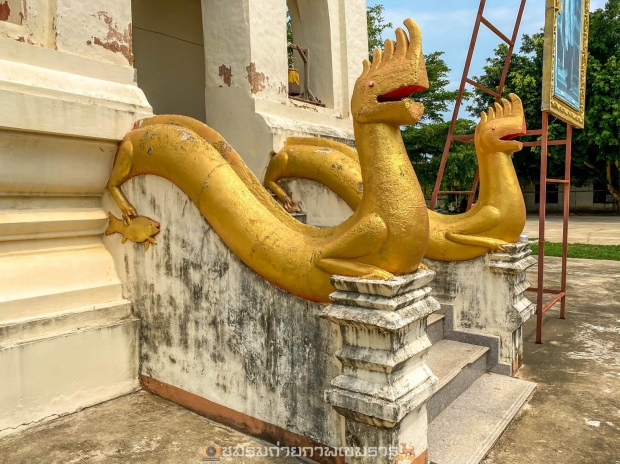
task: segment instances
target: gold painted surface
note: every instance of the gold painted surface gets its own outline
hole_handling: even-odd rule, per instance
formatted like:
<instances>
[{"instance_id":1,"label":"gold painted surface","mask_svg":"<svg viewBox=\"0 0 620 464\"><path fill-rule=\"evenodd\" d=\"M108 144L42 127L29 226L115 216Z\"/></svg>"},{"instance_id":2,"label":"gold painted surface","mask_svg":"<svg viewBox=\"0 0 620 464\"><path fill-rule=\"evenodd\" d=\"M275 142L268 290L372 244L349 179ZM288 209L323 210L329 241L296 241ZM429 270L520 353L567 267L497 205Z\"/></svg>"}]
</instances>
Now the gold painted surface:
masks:
<instances>
[{"instance_id":1,"label":"gold painted surface","mask_svg":"<svg viewBox=\"0 0 620 464\"><path fill-rule=\"evenodd\" d=\"M129 225L140 216L119 187L134 176L149 174L167 178L186 193L222 240L245 264L270 282L300 297L315 301L328 301L328 295L334 290L329 281L330 275L339 274L375 279L388 279L393 275L413 272L418 268L428 242L428 217L423 195L403 144L399 126L417 122L423 113L423 105L397 96L411 94L411 89L425 89L428 85L421 48L420 30L410 18L405 22L411 37L411 43L403 29L396 30L397 42L386 40L385 53L375 49L373 64L365 60L363 73L357 81L353 92L352 105L356 142L359 149L360 169L366 192L354 214L345 222L335 227L320 230L309 226L292 225L293 218L284 219L274 200L254 188L258 182L216 133L197 122L176 117L151 118L127 134L119 146L107 188Z\"/></svg>"},{"instance_id":2,"label":"gold painted surface","mask_svg":"<svg viewBox=\"0 0 620 464\"><path fill-rule=\"evenodd\" d=\"M481 120L477 126L474 139L480 170L480 189L479 200L470 211L457 215L443 215L429 210L430 233L429 244L424 257L435 260L454 261L471 259L489 252L500 250L503 244L517 241L525 223L525 204L511 159L512 153L523 148L519 142L500 139L525 133L525 122L521 100L512 93L509 101L505 100L489 109L489 114L481 113ZM317 173L330 172L331 167L338 164L343 157L339 152L315 153L316 147L327 141L323 139L297 138L290 144L295 150L284 148L275 158L282 153L286 156L287 174L279 177L301 177L319 181L339 195L354 211L362 198L362 191L357 186L362 179L353 168L343 169L340 174L348 178L342 183L338 176L318 176ZM307 169L303 175L294 175L295 170ZM347 191L345 195L340 194L341 189Z\"/></svg>"},{"instance_id":3,"label":"gold painted surface","mask_svg":"<svg viewBox=\"0 0 620 464\"><path fill-rule=\"evenodd\" d=\"M339 196L354 210L359 206L362 196L363 184L361 180L361 173L358 155L356 151L344 144L326 139L303 137L289 137L286 141L284 148L271 159L266 172L263 185L274 193L288 212L294 212L299 210L298 206L278 184L279 179L294 177L314 180L326 186L332 190Z\"/></svg>"},{"instance_id":4,"label":"gold painted surface","mask_svg":"<svg viewBox=\"0 0 620 464\"><path fill-rule=\"evenodd\" d=\"M579 111L574 108L555 95L553 86L554 74L555 49L557 29L557 15L560 10L562 0L546 0L543 58L542 111L548 111L553 115L565 122L580 129L584 127L586 76L588 52L589 22L590 0L583 0L583 23L581 43L580 84L580 100Z\"/></svg>"},{"instance_id":5,"label":"gold painted surface","mask_svg":"<svg viewBox=\"0 0 620 464\"><path fill-rule=\"evenodd\" d=\"M109 223L104 235L110 235L117 233L122 235L122 244L129 240L138 243L145 243L145 251L149 249L150 244L158 244L154 238L159 232L159 223L145 216L137 216L130 221L125 217L123 221L119 219L109 212Z\"/></svg>"}]
</instances>

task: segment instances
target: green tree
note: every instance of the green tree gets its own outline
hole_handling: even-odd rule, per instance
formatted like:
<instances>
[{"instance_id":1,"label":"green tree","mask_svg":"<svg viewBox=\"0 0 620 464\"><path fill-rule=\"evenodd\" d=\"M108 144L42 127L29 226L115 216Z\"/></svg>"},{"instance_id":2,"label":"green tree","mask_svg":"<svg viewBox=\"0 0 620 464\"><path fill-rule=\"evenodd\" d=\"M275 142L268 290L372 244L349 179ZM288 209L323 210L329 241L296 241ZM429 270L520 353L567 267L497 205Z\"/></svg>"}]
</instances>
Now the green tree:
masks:
<instances>
[{"instance_id":1,"label":"green tree","mask_svg":"<svg viewBox=\"0 0 620 464\"><path fill-rule=\"evenodd\" d=\"M616 200L620 202L618 169L620 149L620 0L608 0L605 6L590 13L590 24L588 66L586 80L585 129L573 131L571 176L573 184L582 185L597 181L605 185ZM505 95L514 91L523 101L528 128L538 129L542 125L540 106L542 93L543 33L524 35L519 53L513 55L504 90ZM514 156L515 168L522 183L538 180L540 171L540 149L536 147L526 148ZM490 89L498 86L507 46L502 44L497 48L493 57L487 60L483 75L475 79ZM549 177L562 177L564 172L564 147L553 146L549 148L548 169ZM494 99L476 89L473 104L467 108L474 113L484 110ZM549 124L550 139L561 139L565 137L565 125L551 117Z\"/></svg>"},{"instance_id":2,"label":"green tree","mask_svg":"<svg viewBox=\"0 0 620 464\"><path fill-rule=\"evenodd\" d=\"M450 69L442 58L443 52L434 52L425 56L425 61L429 83L429 89L412 95L412 98L424 104L425 114L418 125L405 127L402 132L404 143L426 197L430 198L436 179L450 123L443 120L443 115L456 100L458 90L448 90ZM473 145L456 142L452 145L449 159L442 180L442 190L469 190L473 181L477 165L475 150ZM455 128L455 134L462 135L473 133L476 123L468 119L458 119ZM470 93L466 93L465 98L469 97Z\"/></svg>"},{"instance_id":3,"label":"green tree","mask_svg":"<svg viewBox=\"0 0 620 464\"><path fill-rule=\"evenodd\" d=\"M384 6L380 4L367 7L367 25L368 35L369 57L372 60L372 51L376 48L383 50L383 45L382 32L386 29L391 29L393 26L391 22L386 23L383 17Z\"/></svg>"},{"instance_id":4,"label":"green tree","mask_svg":"<svg viewBox=\"0 0 620 464\"><path fill-rule=\"evenodd\" d=\"M425 123L414 126L408 126L402 132L403 140L410 159L413 165L426 199L430 198L436 179L449 127L450 122L437 122L435 123ZM452 146L442 181L442 190L470 190L477 167L477 160L474 145L456 142ZM473 133L476 123L467 119L458 119L455 128L455 134L460 135Z\"/></svg>"},{"instance_id":5,"label":"green tree","mask_svg":"<svg viewBox=\"0 0 620 464\"><path fill-rule=\"evenodd\" d=\"M433 189L450 123L444 121L443 115L456 100L458 90L448 90L450 69L442 58L443 52L438 51L425 55L425 61L429 83L429 89L412 95L411 98L424 104L425 114L418 125L405 127L402 132L404 143L426 197L430 198ZM471 188L477 165L477 161L473 145L456 143L452 147L450 158L445 170L441 189L450 190L465 190ZM392 23L386 23L383 17L384 6L379 4L367 7L367 17L370 59L374 48L383 49L382 31L393 28ZM476 123L467 119L459 119L456 124L455 134L472 134ZM466 93L464 98L468 98L470 94Z\"/></svg>"}]
</instances>

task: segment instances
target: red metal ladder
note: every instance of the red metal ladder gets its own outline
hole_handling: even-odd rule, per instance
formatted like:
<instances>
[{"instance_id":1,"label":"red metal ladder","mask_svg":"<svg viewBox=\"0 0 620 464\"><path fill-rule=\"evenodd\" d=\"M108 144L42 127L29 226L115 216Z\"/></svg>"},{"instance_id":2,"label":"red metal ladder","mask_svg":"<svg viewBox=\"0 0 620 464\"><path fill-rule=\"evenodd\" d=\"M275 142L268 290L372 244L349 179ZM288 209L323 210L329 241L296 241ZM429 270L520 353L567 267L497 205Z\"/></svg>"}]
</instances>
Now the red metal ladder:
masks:
<instances>
[{"instance_id":1,"label":"red metal ladder","mask_svg":"<svg viewBox=\"0 0 620 464\"><path fill-rule=\"evenodd\" d=\"M471 208L479 180L479 173L477 169L471 190L463 191L439 191L452 142L457 141L465 143L473 143L473 134L463 135L454 135L454 131L462 101L466 84L469 84L495 97L496 102L500 101L519 29L526 1L521 0L511 38L506 36L483 16L486 0L481 0L479 6L473 30L469 48L460 84L446 141L443 152L437 177L431 199L430 206L431 211L435 208L438 196L442 194L465 194L469 195L467 209ZM480 24L483 24L507 44L508 48L497 92L487 88L469 78L469 72L472 59L477 40Z\"/></svg>"},{"instance_id":2,"label":"red metal ladder","mask_svg":"<svg viewBox=\"0 0 620 464\"><path fill-rule=\"evenodd\" d=\"M560 313L560 319L565 319L566 309L567 259L568 237L568 221L570 205L570 176L572 133L572 126L567 123L566 132L566 138L562 140L548 140L548 126L549 112L543 111L542 116L542 130L531 131L531 135L541 135L541 141L523 142L523 146L541 146L541 162L539 200L539 233L538 242L539 246L538 255L537 287L531 287L526 290L537 292L537 299L536 314L537 318L536 333L536 343L542 344L542 331L543 315L559 301L561 302ZM561 278L560 289L550 289L544 288L544 259L546 212L546 191L548 183L563 184L563 221ZM563 179L547 178L548 145L565 145L565 170ZM552 294L556 295L548 302L544 303L543 298L544 294Z\"/></svg>"},{"instance_id":3,"label":"red metal ladder","mask_svg":"<svg viewBox=\"0 0 620 464\"><path fill-rule=\"evenodd\" d=\"M537 308L536 343L542 343L542 329L543 315L560 300L561 304L560 318L564 320L566 311L566 301L568 218L570 205L570 175L572 126L567 123L566 140L548 140L548 112L542 112L542 129L528 130L526 136L541 136L541 141L524 142L523 146L541 146L541 162L539 204L539 218L538 287L528 287L528 291L537 291ZM434 210L439 194L467 194L468 198L467 210L471 209L479 181L479 173L477 169L471 190L461 191L440 191L441 183L452 142L473 143L473 134L463 135L453 135L462 102L465 86L469 84L494 97L496 102L500 101L503 90L519 29L526 1L521 0L511 39L506 36L494 26L483 16L486 0L481 0L475 22L465 64L439 169L429 208ZM546 204L546 183L564 184L563 207L562 273L560 289L544 289L544 251ZM508 46L500 81L496 92L487 88L469 78L470 67L481 23L483 24L505 42ZM547 159L549 145L566 145L564 179L547 179ZM555 295L549 302L544 303L543 294L551 294Z\"/></svg>"}]
</instances>

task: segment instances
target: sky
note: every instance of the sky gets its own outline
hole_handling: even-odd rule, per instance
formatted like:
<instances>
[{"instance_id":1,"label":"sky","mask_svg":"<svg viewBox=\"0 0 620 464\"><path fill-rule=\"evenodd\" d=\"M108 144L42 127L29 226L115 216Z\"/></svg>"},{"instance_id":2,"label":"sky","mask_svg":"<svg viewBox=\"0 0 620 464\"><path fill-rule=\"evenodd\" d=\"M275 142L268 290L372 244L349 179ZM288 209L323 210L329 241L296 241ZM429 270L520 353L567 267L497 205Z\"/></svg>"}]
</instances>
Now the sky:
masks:
<instances>
[{"instance_id":1,"label":"sky","mask_svg":"<svg viewBox=\"0 0 620 464\"><path fill-rule=\"evenodd\" d=\"M475 20L480 0L367 0L368 5L382 4L385 8L384 19L392 23L394 28L401 26L404 19L411 17L420 27L422 32L423 50L425 54L437 51L445 51L443 58L451 69L449 89L455 89L459 86ZM487 0L483 15L506 36L511 37L520 0ZM469 77L481 75L486 58L492 56L494 48L502 41L497 36L483 25L481 26L470 69ZM541 31L544 21L545 0L529 0L526 4L519 32L519 39L514 51L518 51L522 34L530 34ZM591 0L590 5L591 10L603 7L605 0ZM383 39L394 36L392 31L385 30ZM459 117L469 117L463 108ZM443 115L447 119L451 119L452 111Z\"/></svg>"}]
</instances>

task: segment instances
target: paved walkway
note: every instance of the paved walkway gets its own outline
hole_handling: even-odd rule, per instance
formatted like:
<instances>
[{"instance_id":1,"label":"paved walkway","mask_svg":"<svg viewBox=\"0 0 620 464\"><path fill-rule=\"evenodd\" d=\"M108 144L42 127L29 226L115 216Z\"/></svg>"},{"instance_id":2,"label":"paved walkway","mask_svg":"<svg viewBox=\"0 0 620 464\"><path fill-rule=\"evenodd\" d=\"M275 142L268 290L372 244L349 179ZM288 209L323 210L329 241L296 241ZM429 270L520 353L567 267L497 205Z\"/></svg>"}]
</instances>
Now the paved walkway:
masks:
<instances>
[{"instance_id":1,"label":"paved walkway","mask_svg":"<svg viewBox=\"0 0 620 464\"><path fill-rule=\"evenodd\" d=\"M27 430L0 440L0 463L19 464L199 464L203 459L202 448L214 443L222 447L264 448L272 445L243 434L198 415L184 408L146 392L140 391ZM299 460L292 458L254 457L250 458L224 457L222 463L276 464L302 464Z\"/></svg>"},{"instance_id":2,"label":"paved walkway","mask_svg":"<svg viewBox=\"0 0 620 464\"><path fill-rule=\"evenodd\" d=\"M620 216L581 216L571 215L569 218L569 230L568 243L577 243L607 245L620 245ZM551 242L562 242L562 216L547 216L545 232L545 240ZM530 238L539 238L539 231L538 216L528 216L524 231Z\"/></svg>"},{"instance_id":3,"label":"paved walkway","mask_svg":"<svg viewBox=\"0 0 620 464\"><path fill-rule=\"evenodd\" d=\"M559 319L559 304L545 313L543 323L543 345L535 344L536 316L532 317L523 327L524 349L524 364L517 377L539 383L530 401L511 424L483 462L485 464L596 464L620 463L620 284L620 262L599 260L568 259L567 312L565 321ZM561 258L548 257L545 261L546 275L544 285L559 288ZM536 286L536 266L528 269L528 280ZM529 298L535 300L535 294L528 293Z\"/></svg>"}]
</instances>

